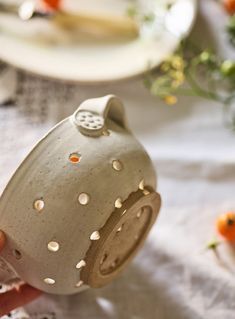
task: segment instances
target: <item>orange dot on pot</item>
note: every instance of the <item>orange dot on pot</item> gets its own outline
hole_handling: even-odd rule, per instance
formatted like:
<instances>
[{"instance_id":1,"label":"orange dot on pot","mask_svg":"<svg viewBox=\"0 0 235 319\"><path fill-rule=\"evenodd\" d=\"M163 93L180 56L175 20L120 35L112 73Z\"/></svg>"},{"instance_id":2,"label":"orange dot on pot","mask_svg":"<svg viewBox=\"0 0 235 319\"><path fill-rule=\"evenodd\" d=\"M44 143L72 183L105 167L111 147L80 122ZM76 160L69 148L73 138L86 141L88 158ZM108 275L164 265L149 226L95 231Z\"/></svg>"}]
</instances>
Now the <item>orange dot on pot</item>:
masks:
<instances>
[{"instance_id":1,"label":"orange dot on pot","mask_svg":"<svg viewBox=\"0 0 235 319\"><path fill-rule=\"evenodd\" d=\"M69 159L71 163L79 163L81 159L81 155L78 153L72 153L71 155L70 153Z\"/></svg>"},{"instance_id":2,"label":"orange dot on pot","mask_svg":"<svg viewBox=\"0 0 235 319\"><path fill-rule=\"evenodd\" d=\"M227 212L227 213L220 215L217 219L216 223L217 229L220 235L224 237L227 240L231 242L235 242L235 212Z\"/></svg>"}]
</instances>

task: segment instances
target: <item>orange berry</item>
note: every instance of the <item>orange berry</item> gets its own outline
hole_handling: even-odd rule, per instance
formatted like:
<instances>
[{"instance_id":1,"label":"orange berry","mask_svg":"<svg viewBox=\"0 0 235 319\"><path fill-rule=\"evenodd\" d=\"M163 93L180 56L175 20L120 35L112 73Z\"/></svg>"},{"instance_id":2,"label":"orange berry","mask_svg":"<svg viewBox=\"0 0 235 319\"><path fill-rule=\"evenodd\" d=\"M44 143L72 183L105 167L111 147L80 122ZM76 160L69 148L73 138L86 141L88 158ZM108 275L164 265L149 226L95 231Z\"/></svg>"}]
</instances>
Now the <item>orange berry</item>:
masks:
<instances>
[{"instance_id":1,"label":"orange berry","mask_svg":"<svg viewBox=\"0 0 235 319\"><path fill-rule=\"evenodd\" d=\"M231 15L235 14L235 0L223 0L223 3L225 8L227 12Z\"/></svg>"},{"instance_id":2,"label":"orange berry","mask_svg":"<svg viewBox=\"0 0 235 319\"><path fill-rule=\"evenodd\" d=\"M217 219L216 223L217 229L220 235L221 235L226 239L231 242L235 241L235 212L227 212L227 213L220 215Z\"/></svg>"},{"instance_id":3,"label":"orange berry","mask_svg":"<svg viewBox=\"0 0 235 319\"><path fill-rule=\"evenodd\" d=\"M59 0L42 0L42 3L47 7L50 9L57 10L59 9L61 1Z\"/></svg>"}]
</instances>

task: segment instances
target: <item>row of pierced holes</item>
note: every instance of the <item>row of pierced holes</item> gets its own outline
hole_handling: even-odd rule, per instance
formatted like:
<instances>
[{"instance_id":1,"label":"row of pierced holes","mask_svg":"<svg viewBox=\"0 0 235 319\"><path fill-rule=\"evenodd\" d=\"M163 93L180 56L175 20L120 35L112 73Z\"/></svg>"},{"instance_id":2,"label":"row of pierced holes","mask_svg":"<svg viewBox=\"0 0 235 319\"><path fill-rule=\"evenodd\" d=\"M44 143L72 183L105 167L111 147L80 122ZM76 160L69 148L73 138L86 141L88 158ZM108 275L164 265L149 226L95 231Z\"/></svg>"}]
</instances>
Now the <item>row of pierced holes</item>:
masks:
<instances>
[{"instance_id":1,"label":"row of pierced holes","mask_svg":"<svg viewBox=\"0 0 235 319\"><path fill-rule=\"evenodd\" d=\"M55 252L59 250L59 244L56 242L50 242L48 245L48 249L53 252ZM91 234L90 239L91 240L98 240L100 239L100 235L99 231L95 231ZM79 271L81 268L86 266L86 261L82 259L82 260L79 261L76 266L76 267ZM45 278L44 281L46 284L51 285L55 284L55 280L51 278ZM105 254L100 262L102 265L107 258L108 256L109 255ZM117 234L121 232L124 226L124 224L123 224L116 230ZM77 288L82 286L83 285L83 281L81 280L75 285ZM142 214L142 211L139 211L136 216L138 218L140 218ZM111 266L114 267L115 267L118 261L118 259L117 258ZM123 216L126 212L126 211L125 209L122 214ZM137 235L135 239L139 239Z\"/></svg>"},{"instance_id":2,"label":"row of pierced holes","mask_svg":"<svg viewBox=\"0 0 235 319\"><path fill-rule=\"evenodd\" d=\"M78 202L82 205L87 205L90 199L90 196L86 193L80 193L78 197ZM52 241L48 243L47 247L49 251L53 252L57 252L60 248L60 247L59 243L55 241ZM43 199L37 199L34 203L34 209L38 211L39 212L43 210L45 205ZM75 164L79 163L81 159L81 155L78 153L72 153L69 157L69 161L74 164ZM117 171L121 171L123 169L123 165L121 161L119 160L113 160L112 163L112 168ZM99 231L94 231L90 236L90 240L98 240L100 239L100 235ZM81 269L81 268L86 266L86 264L85 260L81 260L77 263L76 267L77 269ZM115 208L121 208L122 206L122 200L120 197L116 199L115 204ZM51 278L45 278L44 281L46 284L51 285L55 284L55 280ZM142 181L139 184L139 189L143 190L143 191L146 196L149 192L144 189L144 180L140 180ZM13 250L13 254L17 260L21 258L21 254L18 250ZM76 287L78 287L82 286L83 282L80 280L76 285ZM120 232L122 230L122 226L118 228L117 232ZM123 216L126 212L126 211L125 209L122 214ZM141 217L138 214L137 215L137 217Z\"/></svg>"},{"instance_id":3,"label":"row of pierced holes","mask_svg":"<svg viewBox=\"0 0 235 319\"><path fill-rule=\"evenodd\" d=\"M57 282L53 279L51 278L46 278L45 277L44 282L49 285L53 285ZM75 286L78 288L80 287L85 283L81 280L77 283L76 284Z\"/></svg>"},{"instance_id":4,"label":"row of pierced holes","mask_svg":"<svg viewBox=\"0 0 235 319\"><path fill-rule=\"evenodd\" d=\"M48 243L47 247L49 251L53 252L57 252L60 248L60 247L59 243L55 241L52 241ZM99 231L94 231L90 236L90 240L94 241L100 239L100 235ZM86 261L82 259L76 265L76 269L80 270L81 268L86 266ZM144 180L142 180L139 184L139 189L143 190L144 195L150 194L148 190L144 189ZM52 278L46 278L45 277L44 282L49 285L54 285L56 281ZM122 207L122 203L121 198L118 198L115 202L115 206L116 208L120 208ZM16 250L13 250L13 255L14 255L16 259L20 259L21 255L20 251ZM75 286L77 287L77 288L82 286L84 282L80 280ZM121 232L124 225L123 223L117 230L117 233ZM137 212L137 218L141 218L141 212ZM125 214L127 210L125 209L122 213L123 216ZM102 263L103 263L106 258L105 257L102 261Z\"/></svg>"},{"instance_id":5,"label":"row of pierced holes","mask_svg":"<svg viewBox=\"0 0 235 319\"><path fill-rule=\"evenodd\" d=\"M90 198L89 194L85 193L80 193L78 197L78 202L82 205L86 205L89 203L90 199ZM44 200L42 199L39 199L35 200L33 205L34 209L38 211L39 212L43 210L45 206ZM115 201L114 205L116 209L117 208L121 208L122 206L122 201L121 197L118 197ZM144 180L141 180L140 184L139 182L139 189L142 190L145 195L149 194L149 191L145 189L144 188Z\"/></svg>"},{"instance_id":6,"label":"row of pierced holes","mask_svg":"<svg viewBox=\"0 0 235 319\"><path fill-rule=\"evenodd\" d=\"M57 252L60 248L60 246L58 242L52 241L48 243L48 250L52 252ZM79 194L80 202L82 205L86 205L88 202L89 195L88 195L84 193ZM90 240L94 241L100 239L100 235L99 231L94 231L90 236ZM139 184L139 189L143 190L144 195L150 194L148 190L144 189L144 180L140 180L142 181ZM86 266L86 262L82 259L77 263L76 268L80 270L81 268ZM121 208L122 206L122 200L120 197L116 199L115 204L115 208ZM51 285L55 284L55 280L51 278L45 278L44 281L46 284ZM76 285L76 287L81 287L84 283L80 280ZM123 225L117 229L117 233L118 233L122 230L123 226ZM19 257L19 252L15 250L15 257ZM137 218L140 218L141 214L141 212L137 212ZM44 208L44 200L39 200L43 202L43 205L40 205L40 207ZM126 212L126 208L122 213L123 216Z\"/></svg>"},{"instance_id":7,"label":"row of pierced holes","mask_svg":"<svg viewBox=\"0 0 235 319\"><path fill-rule=\"evenodd\" d=\"M74 164L76 164L80 162L81 161L81 157L82 157L80 153L74 152L69 155L69 161ZM112 161L112 165L113 169L117 171L121 171L123 169L123 165L121 161L117 159L116 159Z\"/></svg>"},{"instance_id":8,"label":"row of pierced holes","mask_svg":"<svg viewBox=\"0 0 235 319\"><path fill-rule=\"evenodd\" d=\"M86 193L80 193L78 197L78 202L82 205L87 205L90 200L90 196ZM78 153L71 153L69 157L70 162L74 164L79 163L81 159L81 155ZM34 203L34 210L35 208L38 212L42 211L45 205L44 201L41 199L37 199ZM113 170L120 171L123 169L123 165L121 161L119 160L113 160L112 163ZM121 204L118 204L118 200L121 201L118 199L115 203L115 207L117 207Z\"/></svg>"}]
</instances>

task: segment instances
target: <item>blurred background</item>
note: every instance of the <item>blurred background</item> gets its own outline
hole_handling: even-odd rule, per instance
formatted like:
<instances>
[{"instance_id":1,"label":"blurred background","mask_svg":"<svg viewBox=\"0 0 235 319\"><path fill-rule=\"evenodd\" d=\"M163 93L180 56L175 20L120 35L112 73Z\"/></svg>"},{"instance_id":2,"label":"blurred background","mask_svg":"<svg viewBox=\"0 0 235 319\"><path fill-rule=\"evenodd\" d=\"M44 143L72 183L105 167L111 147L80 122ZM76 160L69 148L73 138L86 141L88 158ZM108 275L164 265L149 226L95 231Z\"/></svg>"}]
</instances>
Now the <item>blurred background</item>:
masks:
<instances>
[{"instance_id":1,"label":"blurred background","mask_svg":"<svg viewBox=\"0 0 235 319\"><path fill-rule=\"evenodd\" d=\"M0 0L0 192L2 192L14 171L36 142L56 123L72 113L84 99L115 93L123 100L131 129L150 154L158 175L158 189L162 196L163 204L160 216L143 250L124 274L108 287L70 297L44 296L25 308L12 312L12 318L94 318L173 319L193 318L233 319L235 303L235 264L234 245L222 239L215 229L215 222L219 215L229 211L235 211L235 52L235 0L173 0L102 0L26 1Z\"/></svg>"}]
</instances>

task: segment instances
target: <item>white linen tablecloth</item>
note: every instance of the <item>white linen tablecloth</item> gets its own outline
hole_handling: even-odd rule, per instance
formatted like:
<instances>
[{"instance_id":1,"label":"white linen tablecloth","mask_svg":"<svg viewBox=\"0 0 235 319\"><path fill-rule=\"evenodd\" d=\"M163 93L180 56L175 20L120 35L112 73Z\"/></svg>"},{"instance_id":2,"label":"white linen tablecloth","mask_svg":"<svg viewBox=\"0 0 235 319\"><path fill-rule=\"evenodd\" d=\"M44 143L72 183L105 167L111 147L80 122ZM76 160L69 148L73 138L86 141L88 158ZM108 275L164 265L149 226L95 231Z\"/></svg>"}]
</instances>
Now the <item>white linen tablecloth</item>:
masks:
<instances>
[{"instance_id":1,"label":"white linen tablecloth","mask_svg":"<svg viewBox=\"0 0 235 319\"><path fill-rule=\"evenodd\" d=\"M46 94L45 102L38 105L33 103L24 103L25 96L18 92L18 106L4 105L0 107L0 190L2 191L14 170L36 141L56 122L72 112L83 99L111 93L116 94L124 101L130 125L134 133L144 145L151 156L158 173L158 188L163 200L163 206L158 220L142 251L124 273L110 285L98 290L90 290L70 297L47 295L43 296L26 307L12 314L12 318L75 319L195 319L235 319L235 249L224 243L218 247L219 258L205 248L207 243L215 235L214 223L217 215L228 210L235 210L235 133L226 128L223 122L222 106L197 98L181 98L176 106L166 106L148 93L140 79L116 84L95 87L79 86L67 88L66 93L61 93L62 84L37 79L27 75L22 80L27 87L21 89L25 92L30 91L36 100L42 101L41 93ZM226 40L222 32L225 16L215 2L209 0L204 2L193 35L194 40L204 36L203 41L213 38L221 54L232 55L232 51L224 44ZM0 96L12 98L8 88L16 85L15 70L6 67L4 81L0 82ZM39 86L39 91L30 86L31 82ZM71 99L64 98L67 94Z\"/></svg>"}]
</instances>

